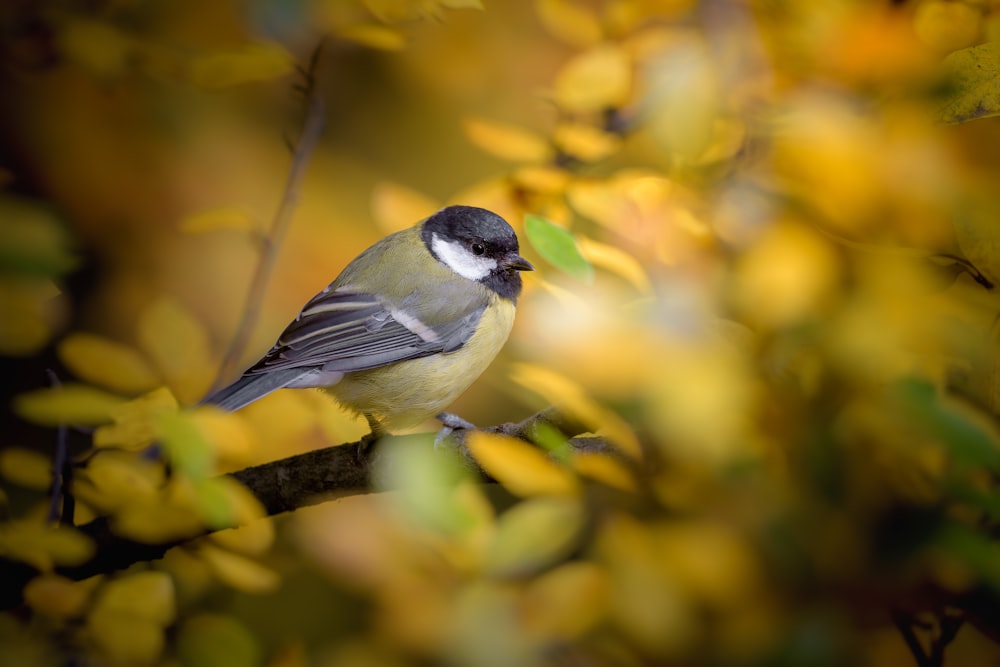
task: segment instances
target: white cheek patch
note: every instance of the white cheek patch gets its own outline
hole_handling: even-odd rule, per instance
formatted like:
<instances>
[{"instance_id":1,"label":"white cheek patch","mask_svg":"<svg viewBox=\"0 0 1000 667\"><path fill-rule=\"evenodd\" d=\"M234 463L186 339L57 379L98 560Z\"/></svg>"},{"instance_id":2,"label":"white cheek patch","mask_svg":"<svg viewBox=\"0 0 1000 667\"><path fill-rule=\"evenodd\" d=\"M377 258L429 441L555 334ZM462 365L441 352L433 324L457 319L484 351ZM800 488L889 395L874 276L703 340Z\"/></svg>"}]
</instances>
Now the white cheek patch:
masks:
<instances>
[{"instance_id":1,"label":"white cheek patch","mask_svg":"<svg viewBox=\"0 0 1000 667\"><path fill-rule=\"evenodd\" d=\"M482 256L475 255L458 242L446 241L434 233L432 237L431 248L438 258L458 274L470 280L480 280L490 274L498 265L496 260Z\"/></svg>"}]
</instances>

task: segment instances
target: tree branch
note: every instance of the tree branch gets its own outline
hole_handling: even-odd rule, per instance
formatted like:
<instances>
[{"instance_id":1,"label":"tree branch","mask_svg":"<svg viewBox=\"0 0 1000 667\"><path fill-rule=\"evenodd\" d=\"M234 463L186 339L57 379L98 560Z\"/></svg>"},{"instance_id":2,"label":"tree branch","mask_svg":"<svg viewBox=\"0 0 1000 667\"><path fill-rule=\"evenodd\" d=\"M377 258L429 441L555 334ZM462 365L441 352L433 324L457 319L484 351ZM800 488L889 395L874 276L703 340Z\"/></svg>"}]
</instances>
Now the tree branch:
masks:
<instances>
[{"instance_id":1,"label":"tree branch","mask_svg":"<svg viewBox=\"0 0 1000 667\"><path fill-rule=\"evenodd\" d=\"M406 446L432 446L425 436L390 436L371 446L365 446L364 441L333 446L248 468L227 475L246 486L262 504L268 517L342 497L373 492L372 470L382 451L383 441L398 439L414 440ZM81 565L56 567L55 572L76 581L126 568L135 563L160 559L171 548L211 533L214 529L207 529L163 544L145 544L114 534L110 517L101 517L77 528L94 542L95 555ZM503 424L481 430L504 434L530 441L532 432L542 423L554 426L569 437L588 431L585 425L553 408L548 408L518 423ZM9 608L22 603L22 589L40 571L25 563L0 557L0 608ZM570 446L577 452L598 452L618 456L618 452L601 437L569 439ZM464 443L465 431L453 433L457 447L485 483L494 482L470 456Z\"/></svg>"}]
</instances>

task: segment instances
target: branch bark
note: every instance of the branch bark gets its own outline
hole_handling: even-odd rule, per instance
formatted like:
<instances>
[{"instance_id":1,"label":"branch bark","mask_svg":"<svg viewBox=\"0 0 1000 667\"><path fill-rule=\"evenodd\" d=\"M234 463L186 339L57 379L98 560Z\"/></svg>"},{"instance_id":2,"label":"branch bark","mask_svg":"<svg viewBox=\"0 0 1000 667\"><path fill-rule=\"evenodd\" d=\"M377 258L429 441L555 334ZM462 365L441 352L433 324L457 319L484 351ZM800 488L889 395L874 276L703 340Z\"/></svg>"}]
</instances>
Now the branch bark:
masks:
<instances>
[{"instance_id":1,"label":"branch bark","mask_svg":"<svg viewBox=\"0 0 1000 667\"><path fill-rule=\"evenodd\" d=\"M361 441L330 447L247 468L228 475L246 486L262 504L269 517L342 497L375 492L371 473L380 454L382 441L370 446ZM160 559L169 549L215 531L208 529L163 544L145 544L114 534L110 517L101 517L77 528L94 542L94 556L80 565L56 567L55 572L70 579L78 580L123 569L136 563ZM541 422L556 427L569 438L589 429L582 423L550 407L520 422L503 424L481 430L517 437L530 442L532 434ZM23 587L41 572L26 563L0 557L0 609L11 608L21 603ZM600 452L617 456L616 452L602 437L571 438L569 442L575 451ZM466 431L458 431L453 434L455 445L485 484L493 481L470 456L464 442ZM401 438L413 440L412 446L430 446L428 438L411 436L389 436L386 440Z\"/></svg>"}]
</instances>

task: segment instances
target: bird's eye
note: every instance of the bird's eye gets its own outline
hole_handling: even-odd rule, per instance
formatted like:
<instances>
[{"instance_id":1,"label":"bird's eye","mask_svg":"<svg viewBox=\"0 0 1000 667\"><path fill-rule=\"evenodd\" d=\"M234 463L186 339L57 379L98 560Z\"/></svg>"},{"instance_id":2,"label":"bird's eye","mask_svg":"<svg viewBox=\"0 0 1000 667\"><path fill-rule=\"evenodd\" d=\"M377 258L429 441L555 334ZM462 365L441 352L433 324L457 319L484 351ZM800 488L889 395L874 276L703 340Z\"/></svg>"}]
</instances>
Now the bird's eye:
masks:
<instances>
[{"instance_id":1,"label":"bird's eye","mask_svg":"<svg viewBox=\"0 0 1000 667\"><path fill-rule=\"evenodd\" d=\"M471 246L471 250L475 255L480 256L485 253L485 246L481 243L473 243Z\"/></svg>"}]
</instances>

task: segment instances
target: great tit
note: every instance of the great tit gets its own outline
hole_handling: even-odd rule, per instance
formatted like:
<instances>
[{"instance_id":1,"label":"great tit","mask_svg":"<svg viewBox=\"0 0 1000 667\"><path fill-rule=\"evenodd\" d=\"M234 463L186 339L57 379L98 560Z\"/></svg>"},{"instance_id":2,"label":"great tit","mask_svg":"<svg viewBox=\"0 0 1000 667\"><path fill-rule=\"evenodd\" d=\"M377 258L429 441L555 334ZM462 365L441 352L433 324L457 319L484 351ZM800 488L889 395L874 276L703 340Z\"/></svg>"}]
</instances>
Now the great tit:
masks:
<instances>
[{"instance_id":1,"label":"great tit","mask_svg":"<svg viewBox=\"0 0 1000 667\"><path fill-rule=\"evenodd\" d=\"M396 428L414 425L446 409L487 367L507 340L513 324L516 301L523 287L519 272L534 269L520 254L516 233L503 218L487 210L468 206L448 206L410 228L385 236L350 262L333 282L311 299L270 350L235 381L202 401L235 411L280 388L323 387L346 407L365 416L375 436Z\"/></svg>"}]
</instances>

